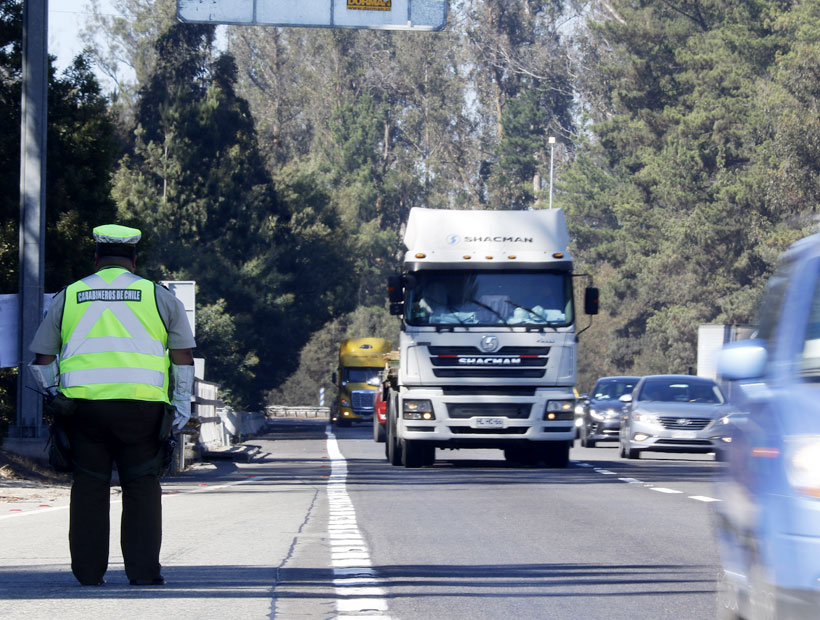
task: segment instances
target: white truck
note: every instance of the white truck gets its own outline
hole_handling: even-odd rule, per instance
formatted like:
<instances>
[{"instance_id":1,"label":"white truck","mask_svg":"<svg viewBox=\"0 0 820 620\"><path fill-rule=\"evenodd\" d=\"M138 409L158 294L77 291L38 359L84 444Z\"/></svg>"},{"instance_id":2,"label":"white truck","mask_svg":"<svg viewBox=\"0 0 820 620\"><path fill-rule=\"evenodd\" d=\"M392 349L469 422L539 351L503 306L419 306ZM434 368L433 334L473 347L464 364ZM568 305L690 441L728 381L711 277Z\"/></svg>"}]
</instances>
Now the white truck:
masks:
<instances>
[{"instance_id":1,"label":"white truck","mask_svg":"<svg viewBox=\"0 0 820 620\"><path fill-rule=\"evenodd\" d=\"M383 394L387 403L386 454L391 464L415 468L434 464L436 448L502 448L507 461L532 465L542 462L551 467L567 467L574 431L577 335L573 277L573 263L568 249L569 235L562 210L485 211L412 208L403 240L407 249L401 274L389 277L390 312L402 318L399 370L386 376ZM598 313L598 290L587 286L584 298L585 313Z\"/></svg>"}]
</instances>

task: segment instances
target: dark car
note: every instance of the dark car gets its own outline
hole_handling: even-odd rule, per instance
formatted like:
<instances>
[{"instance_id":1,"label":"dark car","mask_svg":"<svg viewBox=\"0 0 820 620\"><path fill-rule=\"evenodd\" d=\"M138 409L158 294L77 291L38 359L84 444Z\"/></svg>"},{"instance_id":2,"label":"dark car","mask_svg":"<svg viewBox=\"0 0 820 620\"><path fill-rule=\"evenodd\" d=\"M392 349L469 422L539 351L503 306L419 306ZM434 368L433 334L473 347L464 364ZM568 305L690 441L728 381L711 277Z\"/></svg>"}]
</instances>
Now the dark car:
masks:
<instances>
[{"instance_id":1,"label":"dark car","mask_svg":"<svg viewBox=\"0 0 820 620\"><path fill-rule=\"evenodd\" d=\"M624 405L619 399L622 395L631 393L640 378L631 376L613 376L598 379L588 399L584 404L579 434L582 447L595 447L598 441L618 441L620 418Z\"/></svg>"}]
</instances>

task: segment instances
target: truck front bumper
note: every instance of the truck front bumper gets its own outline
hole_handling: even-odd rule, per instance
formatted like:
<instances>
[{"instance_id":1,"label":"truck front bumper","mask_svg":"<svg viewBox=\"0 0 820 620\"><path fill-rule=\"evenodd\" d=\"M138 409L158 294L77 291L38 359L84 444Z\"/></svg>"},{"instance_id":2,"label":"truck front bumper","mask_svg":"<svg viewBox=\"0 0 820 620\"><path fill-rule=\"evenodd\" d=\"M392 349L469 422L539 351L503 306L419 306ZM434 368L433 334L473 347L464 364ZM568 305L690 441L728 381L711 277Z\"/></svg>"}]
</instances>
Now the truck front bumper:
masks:
<instances>
[{"instance_id":1,"label":"truck front bumper","mask_svg":"<svg viewBox=\"0 0 820 620\"><path fill-rule=\"evenodd\" d=\"M545 420L546 407L549 400L574 400L574 393L567 391L540 391L531 397L486 395L444 396L440 390L410 390L401 394L398 405L398 420L399 436L409 440L421 440L433 442L439 447L485 448L490 447L495 448L530 442L567 442L575 439L574 412L572 407L556 420ZM401 416L403 399L431 400L435 420L406 420Z\"/></svg>"}]
</instances>

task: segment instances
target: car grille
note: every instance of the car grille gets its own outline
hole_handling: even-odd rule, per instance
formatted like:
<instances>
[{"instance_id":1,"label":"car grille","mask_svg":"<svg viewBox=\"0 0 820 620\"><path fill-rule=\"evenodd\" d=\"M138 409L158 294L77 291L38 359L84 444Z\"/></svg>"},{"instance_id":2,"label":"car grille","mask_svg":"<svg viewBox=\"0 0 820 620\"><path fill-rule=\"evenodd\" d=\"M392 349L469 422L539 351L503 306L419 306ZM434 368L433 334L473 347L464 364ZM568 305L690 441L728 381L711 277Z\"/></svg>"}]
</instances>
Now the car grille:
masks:
<instances>
[{"instance_id":1,"label":"car grille","mask_svg":"<svg viewBox=\"0 0 820 620\"><path fill-rule=\"evenodd\" d=\"M695 431L702 430L713 420L709 418L695 418L673 417L660 417L659 420L661 424L665 429L678 430L690 430Z\"/></svg>"},{"instance_id":2,"label":"car grille","mask_svg":"<svg viewBox=\"0 0 820 620\"><path fill-rule=\"evenodd\" d=\"M372 412L374 407L374 402L376 394L376 390L354 390L351 394L351 399L352 407L355 412Z\"/></svg>"},{"instance_id":3,"label":"car grille","mask_svg":"<svg viewBox=\"0 0 820 620\"><path fill-rule=\"evenodd\" d=\"M713 445L710 440L686 439L659 439L655 441L655 445L666 445L709 446Z\"/></svg>"},{"instance_id":4,"label":"car grille","mask_svg":"<svg viewBox=\"0 0 820 620\"><path fill-rule=\"evenodd\" d=\"M470 418L476 416L483 416L500 417L524 419L529 418L532 407L532 404L467 404L451 403L447 405L448 417L459 419Z\"/></svg>"},{"instance_id":5,"label":"car grille","mask_svg":"<svg viewBox=\"0 0 820 620\"><path fill-rule=\"evenodd\" d=\"M545 374L549 356L550 347L503 347L494 353L484 353L476 347L463 346L453 347L444 347L430 346L428 349L435 377L446 378L489 377L518 378L542 378Z\"/></svg>"}]
</instances>

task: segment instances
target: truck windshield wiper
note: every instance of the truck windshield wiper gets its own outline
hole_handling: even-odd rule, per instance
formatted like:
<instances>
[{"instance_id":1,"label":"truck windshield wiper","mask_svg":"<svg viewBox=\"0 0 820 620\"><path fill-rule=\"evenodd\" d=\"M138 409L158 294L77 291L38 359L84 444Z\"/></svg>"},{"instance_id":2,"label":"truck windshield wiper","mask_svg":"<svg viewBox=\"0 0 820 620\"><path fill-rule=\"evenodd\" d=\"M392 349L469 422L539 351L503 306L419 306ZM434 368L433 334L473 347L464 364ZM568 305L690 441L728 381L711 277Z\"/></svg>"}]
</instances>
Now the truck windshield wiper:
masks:
<instances>
[{"instance_id":1,"label":"truck windshield wiper","mask_svg":"<svg viewBox=\"0 0 820 620\"><path fill-rule=\"evenodd\" d=\"M503 315L490 306L479 301L471 298L469 301L483 308L488 310L494 314L506 325L508 325L507 321Z\"/></svg>"},{"instance_id":2,"label":"truck windshield wiper","mask_svg":"<svg viewBox=\"0 0 820 620\"><path fill-rule=\"evenodd\" d=\"M520 308L528 312L532 316L543 322L544 323L534 323L531 325L545 325L552 328L555 332L558 329L549 321L544 317L542 317L531 308L517 303L508 299L504 301L517 308Z\"/></svg>"}]
</instances>

